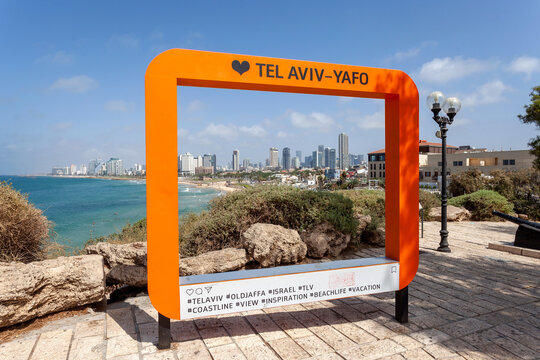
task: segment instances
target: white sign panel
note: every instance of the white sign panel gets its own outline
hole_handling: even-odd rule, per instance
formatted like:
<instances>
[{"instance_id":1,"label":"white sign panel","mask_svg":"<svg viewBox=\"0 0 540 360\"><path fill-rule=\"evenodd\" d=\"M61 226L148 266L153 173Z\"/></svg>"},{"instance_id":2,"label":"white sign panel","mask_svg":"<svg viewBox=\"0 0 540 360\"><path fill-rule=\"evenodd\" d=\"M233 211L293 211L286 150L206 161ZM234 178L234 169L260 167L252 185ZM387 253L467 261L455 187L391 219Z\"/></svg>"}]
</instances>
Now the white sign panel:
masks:
<instances>
[{"instance_id":1,"label":"white sign panel","mask_svg":"<svg viewBox=\"0 0 540 360\"><path fill-rule=\"evenodd\" d=\"M181 319L185 319L259 309L270 307L341 298L382 292L395 291L399 289L399 262L387 261L379 264L281 274L271 274L282 272L278 268L241 271L228 273L193 276L181 278L180 293L180 309ZM261 276L245 278L239 278L243 272L248 275L249 271ZM213 275L221 275L220 281L206 282L197 280L211 280ZM308 270L310 265L296 265ZM227 279L227 274L231 274L237 279ZM182 286L182 283L191 282ZM289 266L291 269L296 266Z\"/></svg>"}]
</instances>

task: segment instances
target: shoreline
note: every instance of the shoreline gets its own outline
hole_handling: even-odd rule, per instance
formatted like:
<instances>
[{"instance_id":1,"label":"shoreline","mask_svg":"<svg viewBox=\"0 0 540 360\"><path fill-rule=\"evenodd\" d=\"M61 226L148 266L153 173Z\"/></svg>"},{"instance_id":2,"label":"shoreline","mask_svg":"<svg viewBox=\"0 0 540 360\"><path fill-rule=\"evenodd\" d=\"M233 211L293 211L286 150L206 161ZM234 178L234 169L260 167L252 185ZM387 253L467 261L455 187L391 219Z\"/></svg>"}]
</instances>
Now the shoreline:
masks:
<instances>
[{"instance_id":1,"label":"shoreline","mask_svg":"<svg viewBox=\"0 0 540 360\"><path fill-rule=\"evenodd\" d=\"M187 180L183 178L178 178L178 184L196 187L197 188L207 188L217 190L224 193L234 192L239 190L238 188L234 187L227 186L226 181L214 182L200 182L192 180Z\"/></svg>"}]
</instances>

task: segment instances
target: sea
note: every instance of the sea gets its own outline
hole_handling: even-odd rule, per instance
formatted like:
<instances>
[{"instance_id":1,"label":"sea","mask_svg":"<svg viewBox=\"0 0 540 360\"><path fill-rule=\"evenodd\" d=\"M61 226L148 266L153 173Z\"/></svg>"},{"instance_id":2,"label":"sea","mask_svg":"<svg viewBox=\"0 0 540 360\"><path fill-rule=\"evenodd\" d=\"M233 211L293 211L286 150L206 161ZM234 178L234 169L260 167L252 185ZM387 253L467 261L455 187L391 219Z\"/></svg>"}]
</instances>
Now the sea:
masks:
<instances>
[{"instance_id":1,"label":"sea","mask_svg":"<svg viewBox=\"0 0 540 360\"><path fill-rule=\"evenodd\" d=\"M118 180L86 178L52 177L42 176L0 176L0 182L5 181L11 183L13 187L22 193L27 194L30 202L43 211L44 215L53 222L57 242L75 248L81 248L87 240L121 231L126 224L135 222L146 217L146 185L144 180ZM190 212L197 213L207 209L210 199L220 195L219 191L211 189L191 187L179 184L179 217Z\"/></svg>"}]
</instances>

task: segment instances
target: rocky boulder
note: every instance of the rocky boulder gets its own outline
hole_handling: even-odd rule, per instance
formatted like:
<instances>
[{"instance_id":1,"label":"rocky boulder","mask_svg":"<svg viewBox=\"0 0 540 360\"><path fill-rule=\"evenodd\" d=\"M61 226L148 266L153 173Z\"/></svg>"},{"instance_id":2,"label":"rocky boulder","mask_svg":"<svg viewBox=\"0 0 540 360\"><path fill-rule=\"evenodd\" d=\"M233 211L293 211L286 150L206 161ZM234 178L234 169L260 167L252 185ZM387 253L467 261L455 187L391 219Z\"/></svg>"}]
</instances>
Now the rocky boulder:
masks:
<instances>
[{"instance_id":1,"label":"rocky boulder","mask_svg":"<svg viewBox=\"0 0 540 360\"><path fill-rule=\"evenodd\" d=\"M105 282L102 256L92 255L90 256L81 256L61 257L56 259L34 262L26 264L22 263L0 263L0 327L16 324L44 315L100 301L105 297Z\"/></svg>"},{"instance_id":2,"label":"rocky boulder","mask_svg":"<svg viewBox=\"0 0 540 360\"><path fill-rule=\"evenodd\" d=\"M147 273L146 266L147 246L146 242L137 242L126 244L113 244L105 242L101 242L96 244L87 246L85 251L89 254L98 254L103 256L104 260L106 278L108 282L124 284L134 286L144 287L147 283Z\"/></svg>"},{"instance_id":3,"label":"rocky boulder","mask_svg":"<svg viewBox=\"0 0 540 360\"><path fill-rule=\"evenodd\" d=\"M249 257L257 261L263 267L272 267L281 264L286 264L295 263L304 259L307 251L307 247L296 230L290 230L278 225L257 223L249 227L242 235L242 239L243 245L247 252Z\"/></svg>"},{"instance_id":4,"label":"rocky boulder","mask_svg":"<svg viewBox=\"0 0 540 360\"><path fill-rule=\"evenodd\" d=\"M357 233L359 233L359 234L365 230L371 223L372 219L370 215L364 215L360 213L356 213L354 216L358 221L359 223L357 229Z\"/></svg>"},{"instance_id":5,"label":"rocky boulder","mask_svg":"<svg viewBox=\"0 0 540 360\"><path fill-rule=\"evenodd\" d=\"M213 251L196 256L180 259L180 276L197 275L202 274L217 273L237 270L243 268L249 260L245 249L226 248L221 250Z\"/></svg>"},{"instance_id":6,"label":"rocky boulder","mask_svg":"<svg viewBox=\"0 0 540 360\"><path fill-rule=\"evenodd\" d=\"M364 232L362 235L362 240L366 241L366 242L380 247L384 247L385 245L385 228L383 227L379 227L372 231Z\"/></svg>"},{"instance_id":7,"label":"rocky boulder","mask_svg":"<svg viewBox=\"0 0 540 360\"><path fill-rule=\"evenodd\" d=\"M328 223L325 223L318 225L311 229L302 233L301 238L307 246L307 256L315 258L321 258L325 256L330 256L334 257L339 255L349 244L351 237L350 235L346 235L336 230L332 224Z\"/></svg>"},{"instance_id":8,"label":"rocky boulder","mask_svg":"<svg viewBox=\"0 0 540 360\"><path fill-rule=\"evenodd\" d=\"M471 216L470 212L466 209L459 207L448 205L447 208L447 221L465 221L469 220ZM441 221L441 207L435 207L430 209L429 215L432 220L437 221Z\"/></svg>"}]
</instances>

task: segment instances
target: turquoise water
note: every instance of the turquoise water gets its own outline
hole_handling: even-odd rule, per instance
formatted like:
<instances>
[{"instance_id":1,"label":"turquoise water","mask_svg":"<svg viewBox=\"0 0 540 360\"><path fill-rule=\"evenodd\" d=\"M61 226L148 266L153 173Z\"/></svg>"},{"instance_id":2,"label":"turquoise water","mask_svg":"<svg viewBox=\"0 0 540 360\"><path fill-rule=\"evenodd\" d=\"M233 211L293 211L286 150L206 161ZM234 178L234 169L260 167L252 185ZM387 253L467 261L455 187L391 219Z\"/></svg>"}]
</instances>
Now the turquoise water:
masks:
<instances>
[{"instance_id":1,"label":"turquoise water","mask_svg":"<svg viewBox=\"0 0 540 360\"><path fill-rule=\"evenodd\" d=\"M137 180L119 180L49 177L34 177L0 176L0 181L9 181L15 189L28 194L30 202L44 211L45 216L54 223L54 229L58 236L57 241L62 244L66 244L76 247L80 247L91 237L98 237L120 231L127 222L132 223L146 216L146 190L145 181ZM208 202L220 192L210 189L190 188L179 184L179 217L189 212L199 212L207 208Z\"/></svg>"}]
</instances>

